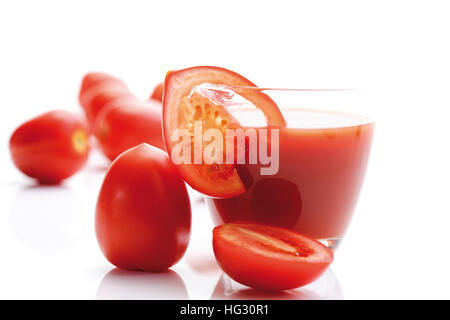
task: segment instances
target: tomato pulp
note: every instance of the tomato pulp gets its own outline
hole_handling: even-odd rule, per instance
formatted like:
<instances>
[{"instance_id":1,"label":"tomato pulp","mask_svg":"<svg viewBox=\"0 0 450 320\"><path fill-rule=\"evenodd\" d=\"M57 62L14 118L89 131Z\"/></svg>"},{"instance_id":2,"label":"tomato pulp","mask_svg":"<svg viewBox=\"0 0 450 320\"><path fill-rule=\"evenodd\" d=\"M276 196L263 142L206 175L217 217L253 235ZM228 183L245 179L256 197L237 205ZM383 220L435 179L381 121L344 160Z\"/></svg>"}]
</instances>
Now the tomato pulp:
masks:
<instances>
[{"instance_id":1,"label":"tomato pulp","mask_svg":"<svg viewBox=\"0 0 450 320\"><path fill-rule=\"evenodd\" d=\"M355 115L298 109L283 113L288 122L287 127L279 129L279 171L274 175L260 175L261 164L243 165L247 177L245 183L247 187L245 193L228 199L219 199L207 198L207 203L216 224L238 221L250 221L288 228L317 239L338 240L343 237L351 218L357 200L364 176L372 140L374 124L363 120ZM307 121L312 119L318 126L311 128ZM290 123L294 119L308 119L300 123ZM332 128L328 123L337 123Z\"/></svg>"}]
</instances>

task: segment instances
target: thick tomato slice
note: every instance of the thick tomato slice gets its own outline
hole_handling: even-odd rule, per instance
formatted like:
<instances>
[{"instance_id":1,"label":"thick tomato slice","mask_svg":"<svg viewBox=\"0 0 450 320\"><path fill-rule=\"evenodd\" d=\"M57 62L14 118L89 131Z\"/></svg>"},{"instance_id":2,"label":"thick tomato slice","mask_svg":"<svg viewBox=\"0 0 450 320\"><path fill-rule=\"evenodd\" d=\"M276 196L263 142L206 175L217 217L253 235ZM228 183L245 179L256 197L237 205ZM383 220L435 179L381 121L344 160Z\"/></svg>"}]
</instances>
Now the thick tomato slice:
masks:
<instances>
[{"instance_id":1,"label":"thick tomato slice","mask_svg":"<svg viewBox=\"0 0 450 320\"><path fill-rule=\"evenodd\" d=\"M261 224L233 223L216 227L213 232L213 248L218 263L225 273L234 280L247 286L263 290L286 290L296 288L310 283L319 277L333 261L333 252L329 248L317 241L291 230Z\"/></svg>"},{"instance_id":2,"label":"thick tomato slice","mask_svg":"<svg viewBox=\"0 0 450 320\"><path fill-rule=\"evenodd\" d=\"M177 129L187 129L193 137L193 122L201 119L206 129L213 128L219 129L224 133L226 129L239 127L238 122L224 106L215 103L197 92L193 92L193 88L201 84L224 85L228 87L256 87L253 83L235 72L218 67L200 66L167 73L164 85L163 112L163 126L165 145L169 155L178 141L172 140L172 133ZM180 172L189 185L198 191L212 197L221 198L229 198L245 192L245 188L234 165L230 164L191 164L181 163L177 165ZM258 90L244 90L240 95L262 111L266 119L267 125L273 127L285 127L285 121L277 105L270 97ZM192 137L191 150L195 149Z\"/></svg>"}]
</instances>

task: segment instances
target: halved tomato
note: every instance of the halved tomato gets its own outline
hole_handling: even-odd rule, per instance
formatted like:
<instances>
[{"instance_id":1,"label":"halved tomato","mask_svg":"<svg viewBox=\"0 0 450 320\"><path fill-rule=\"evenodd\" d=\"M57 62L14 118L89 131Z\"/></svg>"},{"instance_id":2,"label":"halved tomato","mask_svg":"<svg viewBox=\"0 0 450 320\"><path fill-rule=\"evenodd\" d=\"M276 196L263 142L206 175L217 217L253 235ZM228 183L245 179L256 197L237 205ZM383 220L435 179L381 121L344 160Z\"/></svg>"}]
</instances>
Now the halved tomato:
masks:
<instances>
[{"instance_id":1,"label":"halved tomato","mask_svg":"<svg viewBox=\"0 0 450 320\"><path fill-rule=\"evenodd\" d=\"M213 248L218 264L227 275L234 280L244 285L262 290L286 290L296 288L310 283L316 279L326 270L333 260L333 251L317 241L291 230L261 224L239 223L231 223L216 227L213 231Z\"/></svg>"},{"instance_id":2,"label":"halved tomato","mask_svg":"<svg viewBox=\"0 0 450 320\"><path fill-rule=\"evenodd\" d=\"M176 129L186 129L191 135L191 150L194 150L194 121L202 120L204 130L211 128L219 129L224 133L226 129L238 127L239 123L225 107L192 90L201 84L222 85L229 87L256 87L253 83L235 72L223 68L207 66L200 66L181 70L169 72L166 77L164 85L163 110L163 129L166 149L170 157L173 148L180 142L172 139L172 135ZM229 198L245 192L245 188L234 165L230 164L204 163L198 164L181 163L176 165L185 181L194 189L209 196L219 198ZM285 127L285 121L277 105L269 96L258 90L244 90L238 93L257 108L264 114L268 126L275 127Z\"/></svg>"}]
</instances>

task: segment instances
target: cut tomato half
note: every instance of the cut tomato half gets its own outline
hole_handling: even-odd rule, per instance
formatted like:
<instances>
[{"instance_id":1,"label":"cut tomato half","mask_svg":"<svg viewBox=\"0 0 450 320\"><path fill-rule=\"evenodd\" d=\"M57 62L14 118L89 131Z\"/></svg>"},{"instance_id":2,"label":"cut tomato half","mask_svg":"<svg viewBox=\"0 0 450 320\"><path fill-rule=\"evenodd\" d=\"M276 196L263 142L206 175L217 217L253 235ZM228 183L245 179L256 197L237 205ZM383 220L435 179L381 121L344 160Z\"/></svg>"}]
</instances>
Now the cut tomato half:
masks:
<instances>
[{"instance_id":1,"label":"cut tomato half","mask_svg":"<svg viewBox=\"0 0 450 320\"><path fill-rule=\"evenodd\" d=\"M332 250L315 240L291 230L266 225L245 223L231 223L216 227L213 232L213 249L218 264L227 275L234 280L244 285L263 290L286 290L296 288L310 283L316 279L326 270L333 260L333 254Z\"/></svg>"},{"instance_id":2,"label":"cut tomato half","mask_svg":"<svg viewBox=\"0 0 450 320\"><path fill-rule=\"evenodd\" d=\"M256 87L253 83L235 72L218 67L200 66L167 73L164 85L163 112L163 126L165 145L170 157L173 147L180 142L171 138L176 129L187 129L191 136L191 151L194 150L194 121L201 120L203 124L203 129L215 128L221 130L223 134L226 129L240 127L239 123L225 107L217 102L211 100L193 89L202 84L219 85L230 87ZM230 164L204 163L198 164L179 162L177 166L185 181L194 189L209 196L219 198L229 198L245 192L245 188L234 165ZM273 127L285 127L285 121L277 105L269 96L258 90L243 90L239 94L261 111L264 115L268 126Z\"/></svg>"}]
</instances>

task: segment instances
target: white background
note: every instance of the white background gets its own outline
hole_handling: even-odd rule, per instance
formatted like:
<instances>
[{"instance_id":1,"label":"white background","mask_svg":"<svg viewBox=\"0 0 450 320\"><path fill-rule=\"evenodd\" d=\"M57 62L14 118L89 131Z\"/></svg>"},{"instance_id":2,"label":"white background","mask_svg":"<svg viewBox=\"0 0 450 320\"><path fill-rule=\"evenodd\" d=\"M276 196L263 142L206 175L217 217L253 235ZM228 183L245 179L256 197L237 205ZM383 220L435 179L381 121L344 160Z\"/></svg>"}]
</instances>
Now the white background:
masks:
<instances>
[{"instance_id":1,"label":"white background","mask_svg":"<svg viewBox=\"0 0 450 320\"><path fill-rule=\"evenodd\" d=\"M261 86L309 88L314 87L359 87L364 94L364 111L368 110L377 121L375 138L366 180L352 224L329 272L307 290L299 290L284 298L450 298L450 259L449 240L450 218L450 153L449 149L450 93L450 8L447 1L256 1L235 1L63 1L1 1L0 9L0 298L162 298L173 297L206 299L220 296L227 281L218 281L221 273L214 264L210 246L210 217L200 203L195 203L192 241L186 257L172 269L176 272L159 275L112 272L106 275L113 268L101 255L95 240L93 220L96 197L107 161L94 152L86 168L59 188L37 188L12 165L8 149L8 139L14 128L27 119L44 111L57 108L78 112L77 96L78 86L83 73L94 70L107 71L124 79L136 94L144 98L148 96L156 83L162 80L167 70L197 65L217 65L237 71Z\"/></svg>"}]
</instances>

